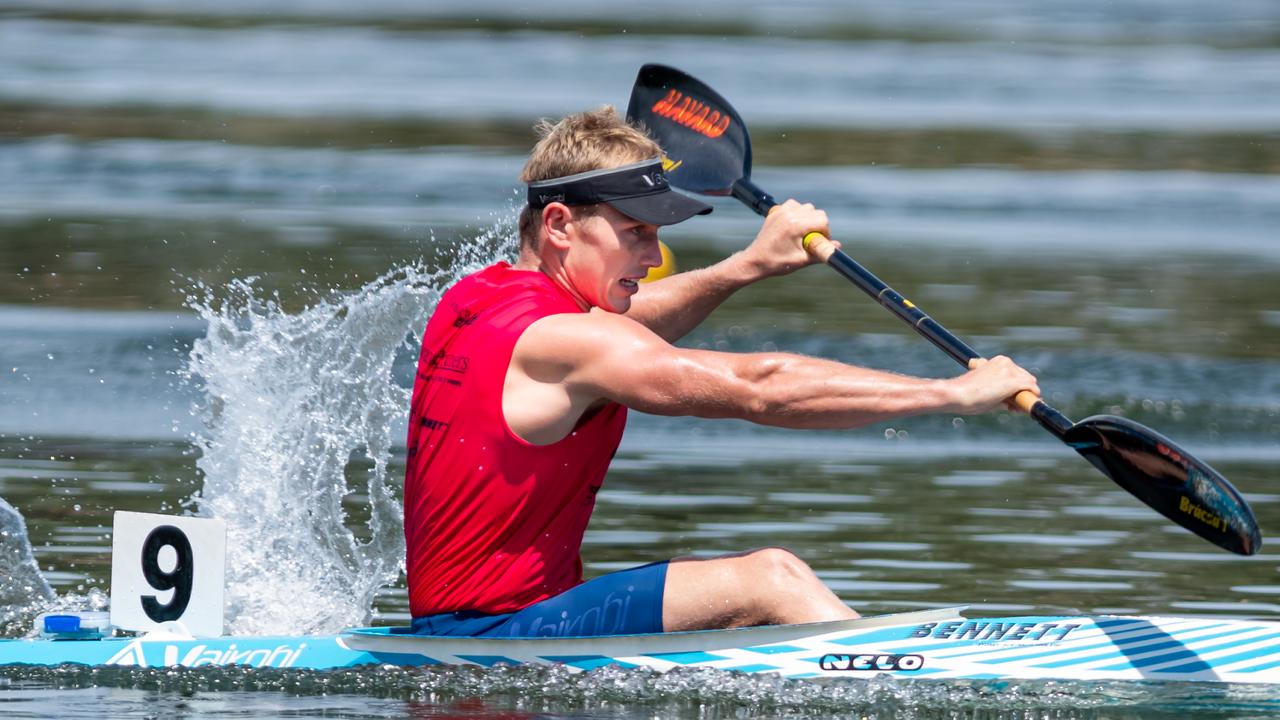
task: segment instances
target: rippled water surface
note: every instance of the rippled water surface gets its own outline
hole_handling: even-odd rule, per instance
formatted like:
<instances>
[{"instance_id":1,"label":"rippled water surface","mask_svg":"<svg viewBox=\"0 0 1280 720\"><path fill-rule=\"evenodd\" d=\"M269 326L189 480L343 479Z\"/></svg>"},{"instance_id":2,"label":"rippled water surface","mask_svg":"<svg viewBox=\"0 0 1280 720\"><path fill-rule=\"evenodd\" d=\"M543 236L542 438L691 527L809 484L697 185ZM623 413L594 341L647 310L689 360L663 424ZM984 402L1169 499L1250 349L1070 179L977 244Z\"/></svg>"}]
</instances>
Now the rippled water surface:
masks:
<instances>
[{"instance_id":1,"label":"rippled water surface","mask_svg":"<svg viewBox=\"0 0 1280 720\"><path fill-rule=\"evenodd\" d=\"M910 3L657 2L607 10L575 0L537 14L507 1L225 3L0 1L0 497L23 515L41 577L0 577L0 628L19 637L43 607L105 604L113 511L201 512L229 521L228 621L231 632L334 632L349 624L406 622L398 506L407 395L419 332L441 291L460 274L510 253L519 171L534 119L605 103L624 105L639 64L666 61L701 76L731 99L752 126L756 181L774 193L820 203L849 252L984 353L1008 353L1037 372L1050 402L1074 418L1115 413L1158 428L1225 473L1251 501L1265 536L1280 524L1280 253L1280 8L1273 2L928 0ZM1270 544L1251 559L1226 554L1166 522L1022 416L920 417L852 432L798 432L633 413L583 546L588 576L668 557L782 544L806 559L836 593L864 614L965 604L983 613L1139 613L1274 619L1280 617L1280 563ZM1106 683L807 682L699 671L381 668L338 672L90 669L0 669L0 699L6 716L591 717L1248 718L1280 715L1276 688ZM684 344L735 351L781 349L932 377L956 372L948 360L829 271L816 267L739 292ZM748 242L759 219L722 198L712 215L665 231L682 267L705 266ZM8 534L4 553L24 549L20 533Z\"/></svg>"}]
</instances>

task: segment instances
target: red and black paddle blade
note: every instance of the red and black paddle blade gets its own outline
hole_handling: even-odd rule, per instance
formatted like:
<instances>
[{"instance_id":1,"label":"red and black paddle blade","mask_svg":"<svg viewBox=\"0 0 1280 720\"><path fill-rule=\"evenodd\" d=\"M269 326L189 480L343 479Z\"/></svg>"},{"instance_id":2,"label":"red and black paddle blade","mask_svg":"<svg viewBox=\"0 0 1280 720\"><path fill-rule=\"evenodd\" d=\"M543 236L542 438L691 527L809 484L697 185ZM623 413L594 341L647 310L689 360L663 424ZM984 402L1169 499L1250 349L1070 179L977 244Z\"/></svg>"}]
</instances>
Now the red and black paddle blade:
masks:
<instances>
[{"instance_id":1,"label":"red and black paddle blade","mask_svg":"<svg viewBox=\"0 0 1280 720\"><path fill-rule=\"evenodd\" d=\"M1094 416L1077 423L1062 436L1063 440L1096 467L1122 487L1171 520L1213 544L1240 555L1253 555L1260 549L1262 541L1260 530L1250 507L1228 480L1211 467L1155 431L1131 420L1113 416Z\"/></svg>"},{"instance_id":2,"label":"red and black paddle blade","mask_svg":"<svg viewBox=\"0 0 1280 720\"><path fill-rule=\"evenodd\" d=\"M664 150L667 176L674 186L693 192L712 195L728 195L737 180L749 177L751 166L751 147L745 124L727 101L704 83L675 68L657 64L646 64L640 70L633 88L627 112L627 119L642 125Z\"/></svg>"}]
</instances>

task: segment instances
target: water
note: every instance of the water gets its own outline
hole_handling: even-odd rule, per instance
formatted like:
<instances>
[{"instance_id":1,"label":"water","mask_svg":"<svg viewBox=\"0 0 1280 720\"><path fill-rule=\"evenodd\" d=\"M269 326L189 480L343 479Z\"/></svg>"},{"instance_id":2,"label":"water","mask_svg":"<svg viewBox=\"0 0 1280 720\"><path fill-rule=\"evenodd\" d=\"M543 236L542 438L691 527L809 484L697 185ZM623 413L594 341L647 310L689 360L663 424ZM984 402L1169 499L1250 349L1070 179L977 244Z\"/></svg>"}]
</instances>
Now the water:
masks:
<instances>
[{"instance_id":1,"label":"water","mask_svg":"<svg viewBox=\"0 0 1280 720\"><path fill-rule=\"evenodd\" d=\"M407 395L421 325L449 280L509 252L519 169L533 119L607 102L622 106L641 62L669 62L703 77L732 100L752 126L758 184L823 205L849 252L983 352L1007 352L1037 371L1050 401L1073 417L1118 413L1160 429L1211 462L1247 494L1266 535L1280 522L1280 310L1274 228L1280 227L1280 13L1271 2L984 2L891 4L670 2L605 10L571 1L534 18L507 2L243 3L29 2L0 3L0 494L2 631L16 637L45 606L104 606L114 510L218 515L229 523L228 628L234 632L333 632L349 624L406 622L398 503ZM583 546L588 576L665 557L783 544L799 553L841 597L865 613L965 604L988 613L1117 612L1276 619L1280 612L1280 563L1269 546L1252 559L1226 555L1161 519L1021 416L920 417L852 432L799 432L634 414ZM710 672L656 674L608 669L577 677L556 669L355 670L341 673L62 669L0 672L0 696L13 717L169 715L685 717L1162 718L1275 716L1275 689L1051 683L788 682ZM729 350L783 349L932 377L955 372L950 362L831 273L817 268L738 293L685 344ZM745 244L759 220L730 200L717 200L715 213L666 232L684 268L704 265Z\"/></svg>"}]
</instances>

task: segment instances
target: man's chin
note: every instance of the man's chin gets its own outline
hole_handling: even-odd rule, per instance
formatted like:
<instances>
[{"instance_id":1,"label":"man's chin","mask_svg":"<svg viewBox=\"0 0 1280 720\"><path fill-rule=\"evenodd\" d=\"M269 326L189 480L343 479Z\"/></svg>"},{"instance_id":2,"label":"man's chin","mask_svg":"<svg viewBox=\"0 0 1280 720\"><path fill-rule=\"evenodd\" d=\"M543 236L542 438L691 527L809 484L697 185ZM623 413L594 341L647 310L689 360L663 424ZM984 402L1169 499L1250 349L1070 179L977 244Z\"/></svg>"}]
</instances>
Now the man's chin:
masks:
<instances>
[{"instance_id":1,"label":"man's chin","mask_svg":"<svg viewBox=\"0 0 1280 720\"><path fill-rule=\"evenodd\" d=\"M629 311L632 303L630 296L619 299L613 299L606 305L599 306L601 310L617 314L624 314Z\"/></svg>"}]
</instances>

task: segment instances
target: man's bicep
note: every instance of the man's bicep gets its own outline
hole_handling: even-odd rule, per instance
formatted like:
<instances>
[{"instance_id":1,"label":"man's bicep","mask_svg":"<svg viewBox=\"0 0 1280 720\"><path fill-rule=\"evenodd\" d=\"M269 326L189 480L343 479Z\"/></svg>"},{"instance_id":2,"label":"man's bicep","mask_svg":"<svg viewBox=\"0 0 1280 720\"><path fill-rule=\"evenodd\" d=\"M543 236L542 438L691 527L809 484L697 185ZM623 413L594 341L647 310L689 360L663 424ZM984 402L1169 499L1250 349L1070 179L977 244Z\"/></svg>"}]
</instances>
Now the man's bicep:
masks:
<instances>
[{"instance_id":1,"label":"man's bicep","mask_svg":"<svg viewBox=\"0 0 1280 720\"><path fill-rule=\"evenodd\" d=\"M596 327L589 340L590 351L583 355L581 364L569 378L573 386L640 411L660 415L716 417L740 417L743 396L749 392L739 370L746 356L674 347L640 324L614 315Z\"/></svg>"}]
</instances>

